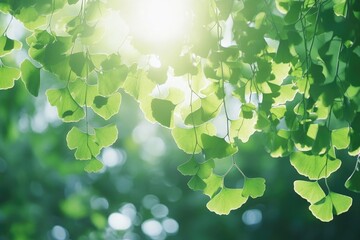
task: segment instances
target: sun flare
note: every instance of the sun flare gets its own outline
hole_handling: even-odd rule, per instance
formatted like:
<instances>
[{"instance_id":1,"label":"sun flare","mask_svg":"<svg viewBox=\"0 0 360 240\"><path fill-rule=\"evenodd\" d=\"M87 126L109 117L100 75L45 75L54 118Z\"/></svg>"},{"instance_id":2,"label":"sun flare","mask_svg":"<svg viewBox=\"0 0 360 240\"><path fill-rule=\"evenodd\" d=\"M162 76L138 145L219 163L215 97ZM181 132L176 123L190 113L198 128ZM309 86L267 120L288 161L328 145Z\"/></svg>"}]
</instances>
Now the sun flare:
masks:
<instances>
[{"instance_id":1,"label":"sun flare","mask_svg":"<svg viewBox=\"0 0 360 240\"><path fill-rule=\"evenodd\" d=\"M184 36L190 17L189 5L187 0L140 0L136 6L134 17L134 33L144 41L159 43L176 40Z\"/></svg>"}]
</instances>

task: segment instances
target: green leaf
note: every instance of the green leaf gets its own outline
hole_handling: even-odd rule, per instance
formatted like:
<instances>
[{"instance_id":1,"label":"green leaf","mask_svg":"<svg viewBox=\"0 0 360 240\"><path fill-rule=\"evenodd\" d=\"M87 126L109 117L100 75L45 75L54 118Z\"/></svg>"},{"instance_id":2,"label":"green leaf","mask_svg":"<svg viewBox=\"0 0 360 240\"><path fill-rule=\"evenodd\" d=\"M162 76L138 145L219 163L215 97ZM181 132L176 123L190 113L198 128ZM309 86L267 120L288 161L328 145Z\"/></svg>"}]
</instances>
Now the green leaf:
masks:
<instances>
[{"instance_id":1,"label":"green leaf","mask_svg":"<svg viewBox=\"0 0 360 240\"><path fill-rule=\"evenodd\" d=\"M104 119L107 120L119 112L120 107L121 103L121 94L119 93L115 93L109 97L97 96L95 97L91 106L94 112Z\"/></svg>"},{"instance_id":2,"label":"green leaf","mask_svg":"<svg viewBox=\"0 0 360 240\"><path fill-rule=\"evenodd\" d=\"M333 8L335 15L343 17L346 17L347 5L346 0L333 0L334 5Z\"/></svg>"},{"instance_id":3,"label":"green leaf","mask_svg":"<svg viewBox=\"0 0 360 240\"><path fill-rule=\"evenodd\" d=\"M349 210L352 204L352 198L348 196L340 194L334 192L330 192L329 195L329 196L331 199L334 209L334 213L337 215L339 215Z\"/></svg>"},{"instance_id":4,"label":"green leaf","mask_svg":"<svg viewBox=\"0 0 360 240\"><path fill-rule=\"evenodd\" d=\"M338 149L345 149L349 147L350 141L350 129L349 127L345 127L347 128L336 129L331 132L331 141L334 147Z\"/></svg>"},{"instance_id":5,"label":"green leaf","mask_svg":"<svg viewBox=\"0 0 360 240\"><path fill-rule=\"evenodd\" d=\"M185 124L188 125L193 125L197 126L202 124L216 117L219 113L220 112L222 103L223 103L215 93L211 93L204 98L196 100L201 103L200 104L200 108L188 114L185 119ZM191 104L195 105L195 102ZM210 91L211 87L209 87ZM189 110L191 111L191 107Z\"/></svg>"},{"instance_id":6,"label":"green leaf","mask_svg":"<svg viewBox=\"0 0 360 240\"><path fill-rule=\"evenodd\" d=\"M68 147L72 150L76 148L75 155L76 159L82 160L86 160L91 159L97 156L102 148L107 147L113 144L116 140L118 136L118 131L115 125L111 124L101 128L95 128L94 130L95 134L90 134L80 131L78 128L74 127L68 133L66 138Z\"/></svg>"},{"instance_id":7,"label":"green leaf","mask_svg":"<svg viewBox=\"0 0 360 240\"><path fill-rule=\"evenodd\" d=\"M18 50L22 48L22 43L19 41L8 38L10 37L4 36L0 36L0 57L2 57L10 53L14 50Z\"/></svg>"},{"instance_id":8,"label":"green leaf","mask_svg":"<svg viewBox=\"0 0 360 240\"><path fill-rule=\"evenodd\" d=\"M31 61L27 59L26 58L21 65L21 78L25 85L27 89L33 96L37 97L39 92L40 84L40 68L36 68L31 62Z\"/></svg>"},{"instance_id":9,"label":"green leaf","mask_svg":"<svg viewBox=\"0 0 360 240\"><path fill-rule=\"evenodd\" d=\"M294 182L294 188L295 192L303 198L307 200L310 204L313 204L318 202L322 199L325 198L325 194L321 187L320 186L317 181L313 182L297 180L297 181Z\"/></svg>"},{"instance_id":10,"label":"green leaf","mask_svg":"<svg viewBox=\"0 0 360 240\"><path fill-rule=\"evenodd\" d=\"M237 147L227 142L222 138L216 137L218 136L210 136L206 134L202 134L201 137L203 144L203 149L205 156L206 159L223 158L230 156L234 154L238 151Z\"/></svg>"},{"instance_id":11,"label":"green leaf","mask_svg":"<svg viewBox=\"0 0 360 240\"><path fill-rule=\"evenodd\" d=\"M171 102L171 101L163 99L158 99L156 98L151 101L152 114L155 120L165 127L172 128L174 124L173 113L176 106L176 105Z\"/></svg>"},{"instance_id":12,"label":"green leaf","mask_svg":"<svg viewBox=\"0 0 360 240\"><path fill-rule=\"evenodd\" d=\"M67 144L70 150L76 149L75 154L76 159L81 160L87 160L92 159L92 158L97 156L100 152L100 148L97 142L96 141L96 136L85 133L81 131L78 128L74 127L69 131L66 138L67 142Z\"/></svg>"},{"instance_id":13,"label":"green leaf","mask_svg":"<svg viewBox=\"0 0 360 240\"><path fill-rule=\"evenodd\" d=\"M245 178L245 180L242 194L244 197L248 197L255 198L263 196L264 193L266 188L265 181L265 179L263 178Z\"/></svg>"},{"instance_id":14,"label":"green leaf","mask_svg":"<svg viewBox=\"0 0 360 240\"><path fill-rule=\"evenodd\" d=\"M197 173L198 176L202 179L206 179L211 175L213 170L215 166L215 164L213 160L209 160L204 162L199 165L199 169Z\"/></svg>"},{"instance_id":15,"label":"green leaf","mask_svg":"<svg viewBox=\"0 0 360 240\"><path fill-rule=\"evenodd\" d=\"M128 68L124 65L122 65L118 67L117 68L106 71L101 72L98 76L98 84L99 94L103 96L109 96L118 91L119 88L123 85L128 73Z\"/></svg>"},{"instance_id":16,"label":"green leaf","mask_svg":"<svg viewBox=\"0 0 360 240\"><path fill-rule=\"evenodd\" d=\"M78 76L80 77L85 76L86 72L86 66L87 60L83 52L79 52L70 55L70 59L69 62L71 70Z\"/></svg>"},{"instance_id":17,"label":"green leaf","mask_svg":"<svg viewBox=\"0 0 360 240\"><path fill-rule=\"evenodd\" d=\"M193 156L188 161L178 166L178 168L177 168L180 173L185 176L191 176L196 175L199 169L199 165L195 160Z\"/></svg>"},{"instance_id":18,"label":"green leaf","mask_svg":"<svg viewBox=\"0 0 360 240\"><path fill-rule=\"evenodd\" d=\"M64 122L76 122L82 119L85 115L84 111L81 107L74 99L67 88L64 88L60 89L51 89L46 92L49 102L52 106L56 106L57 107L58 115Z\"/></svg>"},{"instance_id":19,"label":"green leaf","mask_svg":"<svg viewBox=\"0 0 360 240\"><path fill-rule=\"evenodd\" d=\"M325 155L321 156L313 155L308 155L301 152L296 152L290 155L290 160L291 164L298 172L298 173L308 177L311 180L316 180L330 176L334 172L341 166L341 161L338 159L331 159Z\"/></svg>"},{"instance_id":20,"label":"green leaf","mask_svg":"<svg viewBox=\"0 0 360 240\"><path fill-rule=\"evenodd\" d=\"M331 199L329 197L325 197L320 201L310 206L309 208L313 215L320 220L324 222L328 222L332 220L333 218L333 216L332 209L333 211Z\"/></svg>"},{"instance_id":21,"label":"green leaf","mask_svg":"<svg viewBox=\"0 0 360 240\"><path fill-rule=\"evenodd\" d=\"M223 187L223 177L215 174L213 174L206 179L204 179L205 184L206 182L206 186L203 190L203 193L211 198L212 198L215 193L217 193L218 190Z\"/></svg>"},{"instance_id":22,"label":"green leaf","mask_svg":"<svg viewBox=\"0 0 360 240\"><path fill-rule=\"evenodd\" d=\"M231 210L234 210L239 208L246 202L248 198L242 196L242 189L238 189L222 188L220 192L213 197L206 205L209 210L216 213L217 214L222 215L226 214L225 215L229 214Z\"/></svg>"},{"instance_id":23,"label":"green leaf","mask_svg":"<svg viewBox=\"0 0 360 240\"><path fill-rule=\"evenodd\" d=\"M349 177L345 183L345 187L350 190L354 192L360 193L360 171L358 166L357 165L354 171L350 177Z\"/></svg>"},{"instance_id":24,"label":"green leaf","mask_svg":"<svg viewBox=\"0 0 360 240\"><path fill-rule=\"evenodd\" d=\"M95 135L97 140L97 144L98 144L100 148L107 147L112 146L110 145L114 144L118 137L118 132L117 128L115 124L111 124L100 128L95 128Z\"/></svg>"},{"instance_id":25,"label":"green leaf","mask_svg":"<svg viewBox=\"0 0 360 240\"><path fill-rule=\"evenodd\" d=\"M91 105L93 102L97 94L97 86L95 85L89 85L85 83L85 80L78 78L76 80L70 83L69 82L68 88L70 92L71 95L77 104L82 107Z\"/></svg>"},{"instance_id":26,"label":"green leaf","mask_svg":"<svg viewBox=\"0 0 360 240\"><path fill-rule=\"evenodd\" d=\"M15 83L15 80L19 79L21 75L21 73L19 69L4 66L0 66L0 89L4 90L5 89L9 89L13 87Z\"/></svg>"},{"instance_id":27,"label":"green leaf","mask_svg":"<svg viewBox=\"0 0 360 240\"><path fill-rule=\"evenodd\" d=\"M195 175L190 179L190 180L187 185L188 185L189 188L195 191L202 191L206 186L206 184L203 179L202 180L199 176Z\"/></svg>"},{"instance_id":28,"label":"green leaf","mask_svg":"<svg viewBox=\"0 0 360 240\"><path fill-rule=\"evenodd\" d=\"M96 159L91 159L87 165L85 166L84 170L89 173L95 173L101 171L104 166L102 162Z\"/></svg>"},{"instance_id":29,"label":"green leaf","mask_svg":"<svg viewBox=\"0 0 360 240\"><path fill-rule=\"evenodd\" d=\"M201 137L202 134L213 135L217 132L213 124L208 123L198 127L190 128L174 128L172 131L172 135L178 147L185 152L190 154L195 153L200 153L203 147L203 143Z\"/></svg>"},{"instance_id":30,"label":"green leaf","mask_svg":"<svg viewBox=\"0 0 360 240\"><path fill-rule=\"evenodd\" d=\"M330 192L327 196L320 201L314 204L310 205L310 207L309 208L313 215L322 221L327 222L331 221L333 218L333 214L339 215L343 213L348 211L352 204L352 198L344 195L333 192Z\"/></svg>"}]
</instances>

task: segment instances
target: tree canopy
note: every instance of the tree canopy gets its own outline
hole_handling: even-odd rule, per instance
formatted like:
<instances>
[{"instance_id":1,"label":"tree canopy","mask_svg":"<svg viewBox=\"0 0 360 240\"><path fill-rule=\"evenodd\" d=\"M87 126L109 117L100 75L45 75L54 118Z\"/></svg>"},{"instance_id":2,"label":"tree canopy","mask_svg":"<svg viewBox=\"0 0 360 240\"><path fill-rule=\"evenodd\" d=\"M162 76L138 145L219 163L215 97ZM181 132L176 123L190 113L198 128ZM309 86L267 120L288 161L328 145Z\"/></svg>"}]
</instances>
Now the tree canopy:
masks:
<instances>
[{"instance_id":1,"label":"tree canopy","mask_svg":"<svg viewBox=\"0 0 360 240\"><path fill-rule=\"evenodd\" d=\"M240 157L241 150L249 146L253 138L274 158L287 157L300 176L294 183L294 191L308 202L311 213L321 221L327 222L350 209L353 201L347 190L340 193L332 188L329 179L335 178L342 165L352 165L353 171L342 184L352 192L360 193L360 96L360 81L357 74L360 63L360 2L355 0L278 0L274 1L230 0L163 1L89 0L1 0L0 11L9 17L0 40L0 90L12 89L19 81L30 94L37 98L41 89L45 87L47 100L57 111L58 117L69 126L65 141L77 160L85 161L84 171L91 173L101 171L103 163L100 153L117 141L119 133L116 120L124 95L129 95L136 101L147 120L168 129L178 148L188 154L188 160L178 167L178 171L185 176L189 176L188 187L208 196L207 209L221 215L239 208L246 202L263 196L266 189L266 177L256 172L247 172L242 167L247 160ZM15 18L26 27L26 39L13 37L7 32ZM228 182L227 177L237 171L237 183ZM340 156L353 156L346 163ZM119 116L132 122L132 116Z\"/></svg>"}]
</instances>

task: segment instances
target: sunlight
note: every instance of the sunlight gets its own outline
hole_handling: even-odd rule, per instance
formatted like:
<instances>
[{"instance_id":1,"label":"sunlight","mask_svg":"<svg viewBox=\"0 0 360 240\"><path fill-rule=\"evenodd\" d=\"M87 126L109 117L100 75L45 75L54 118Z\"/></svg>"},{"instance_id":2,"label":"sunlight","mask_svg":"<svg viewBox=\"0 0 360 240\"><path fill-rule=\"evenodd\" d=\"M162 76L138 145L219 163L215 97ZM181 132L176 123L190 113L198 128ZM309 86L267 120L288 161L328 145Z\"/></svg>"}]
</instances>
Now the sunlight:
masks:
<instances>
[{"instance_id":1,"label":"sunlight","mask_svg":"<svg viewBox=\"0 0 360 240\"><path fill-rule=\"evenodd\" d=\"M134 32L141 38L150 42L156 42L156 43L169 41L170 40L175 40L183 36L187 27L187 24L190 17L189 10L188 1L184 0L139 0L136 9L135 18L136 20Z\"/></svg>"}]
</instances>

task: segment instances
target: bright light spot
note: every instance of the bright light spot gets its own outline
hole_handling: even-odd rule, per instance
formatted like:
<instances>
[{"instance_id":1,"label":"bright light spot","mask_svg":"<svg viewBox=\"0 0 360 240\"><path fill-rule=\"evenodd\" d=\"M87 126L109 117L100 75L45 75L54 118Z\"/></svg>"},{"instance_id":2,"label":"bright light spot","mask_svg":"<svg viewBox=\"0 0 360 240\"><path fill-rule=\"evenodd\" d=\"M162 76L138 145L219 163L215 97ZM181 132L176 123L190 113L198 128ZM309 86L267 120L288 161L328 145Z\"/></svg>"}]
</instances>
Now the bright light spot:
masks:
<instances>
[{"instance_id":1,"label":"bright light spot","mask_svg":"<svg viewBox=\"0 0 360 240\"><path fill-rule=\"evenodd\" d=\"M142 225L141 226L142 231L147 235L151 237L156 237L162 234L163 228L161 224L157 221L153 219L149 219L149 220L144 221Z\"/></svg>"},{"instance_id":2,"label":"bright light spot","mask_svg":"<svg viewBox=\"0 0 360 240\"><path fill-rule=\"evenodd\" d=\"M254 225L259 224L262 220L262 214L260 210L256 209L250 209L252 210L248 210L243 213L242 218L243 222L247 225Z\"/></svg>"},{"instance_id":3,"label":"bright light spot","mask_svg":"<svg viewBox=\"0 0 360 240\"><path fill-rule=\"evenodd\" d=\"M145 121L142 122L136 126L132 133L132 137L135 142L139 144L142 143L146 142L151 136L155 135L156 131L156 125L150 123Z\"/></svg>"},{"instance_id":4,"label":"bright light spot","mask_svg":"<svg viewBox=\"0 0 360 240\"><path fill-rule=\"evenodd\" d=\"M164 43L170 40L174 40L178 39L184 35L190 18L189 7L186 0L140 0L135 8L134 18L135 26L134 33L139 37L155 43Z\"/></svg>"},{"instance_id":5,"label":"bright light spot","mask_svg":"<svg viewBox=\"0 0 360 240\"><path fill-rule=\"evenodd\" d=\"M142 156L144 160L149 160L150 162L153 158L157 158L161 156L165 153L166 147L164 142L161 138L157 137L151 137L142 145L143 149L143 151L141 155Z\"/></svg>"},{"instance_id":6,"label":"bright light spot","mask_svg":"<svg viewBox=\"0 0 360 240\"><path fill-rule=\"evenodd\" d=\"M108 220L108 224L109 222L110 227L116 230L126 230L131 227L132 224L131 219L127 216L123 214L119 213L113 213L109 216Z\"/></svg>"},{"instance_id":7,"label":"bright light spot","mask_svg":"<svg viewBox=\"0 0 360 240\"><path fill-rule=\"evenodd\" d=\"M173 234L177 232L179 228L179 225L177 221L173 219L169 218L167 219L165 219L162 223L162 225L165 231L170 234Z\"/></svg>"},{"instance_id":8,"label":"bright light spot","mask_svg":"<svg viewBox=\"0 0 360 240\"><path fill-rule=\"evenodd\" d=\"M125 204L122 208L121 206L120 212L125 215L129 217L132 221L135 220L137 213L136 209L134 205L130 203Z\"/></svg>"},{"instance_id":9,"label":"bright light spot","mask_svg":"<svg viewBox=\"0 0 360 240\"><path fill-rule=\"evenodd\" d=\"M160 68L161 66L161 62L158 56L154 55L150 55L149 58L149 65L152 67L156 68Z\"/></svg>"},{"instance_id":10,"label":"bright light spot","mask_svg":"<svg viewBox=\"0 0 360 240\"><path fill-rule=\"evenodd\" d=\"M57 240L65 240L67 236L67 234L66 229L60 226L57 225L52 228L51 233L54 239L55 238Z\"/></svg>"},{"instance_id":11,"label":"bright light spot","mask_svg":"<svg viewBox=\"0 0 360 240\"><path fill-rule=\"evenodd\" d=\"M142 203L145 208L150 209L155 205L159 203L159 200L157 196L149 194L150 195L147 195L143 198Z\"/></svg>"},{"instance_id":12,"label":"bright light spot","mask_svg":"<svg viewBox=\"0 0 360 240\"><path fill-rule=\"evenodd\" d=\"M103 40L98 42L96 46L97 49L101 49L102 52L108 53L112 53L120 48L125 47L124 44L128 44L127 39L129 32L128 27L118 12L112 11L107 11L103 16L99 23L99 29L103 29Z\"/></svg>"},{"instance_id":13,"label":"bright light spot","mask_svg":"<svg viewBox=\"0 0 360 240\"><path fill-rule=\"evenodd\" d=\"M110 148L105 148L102 154L102 160L104 164L108 167L113 167L117 165L121 165L124 164L125 160L124 156L123 155L119 150L109 147Z\"/></svg>"},{"instance_id":14,"label":"bright light spot","mask_svg":"<svg viewBox=\"0 0 360 240\"><path fill-rule=\"evenodd\" d=\"M154 217L157 218L162 218L167 216L169 212L168 208L165 205L161 204L157 204L151 208L151 212Z\"/></svg>"}]
</instances>

